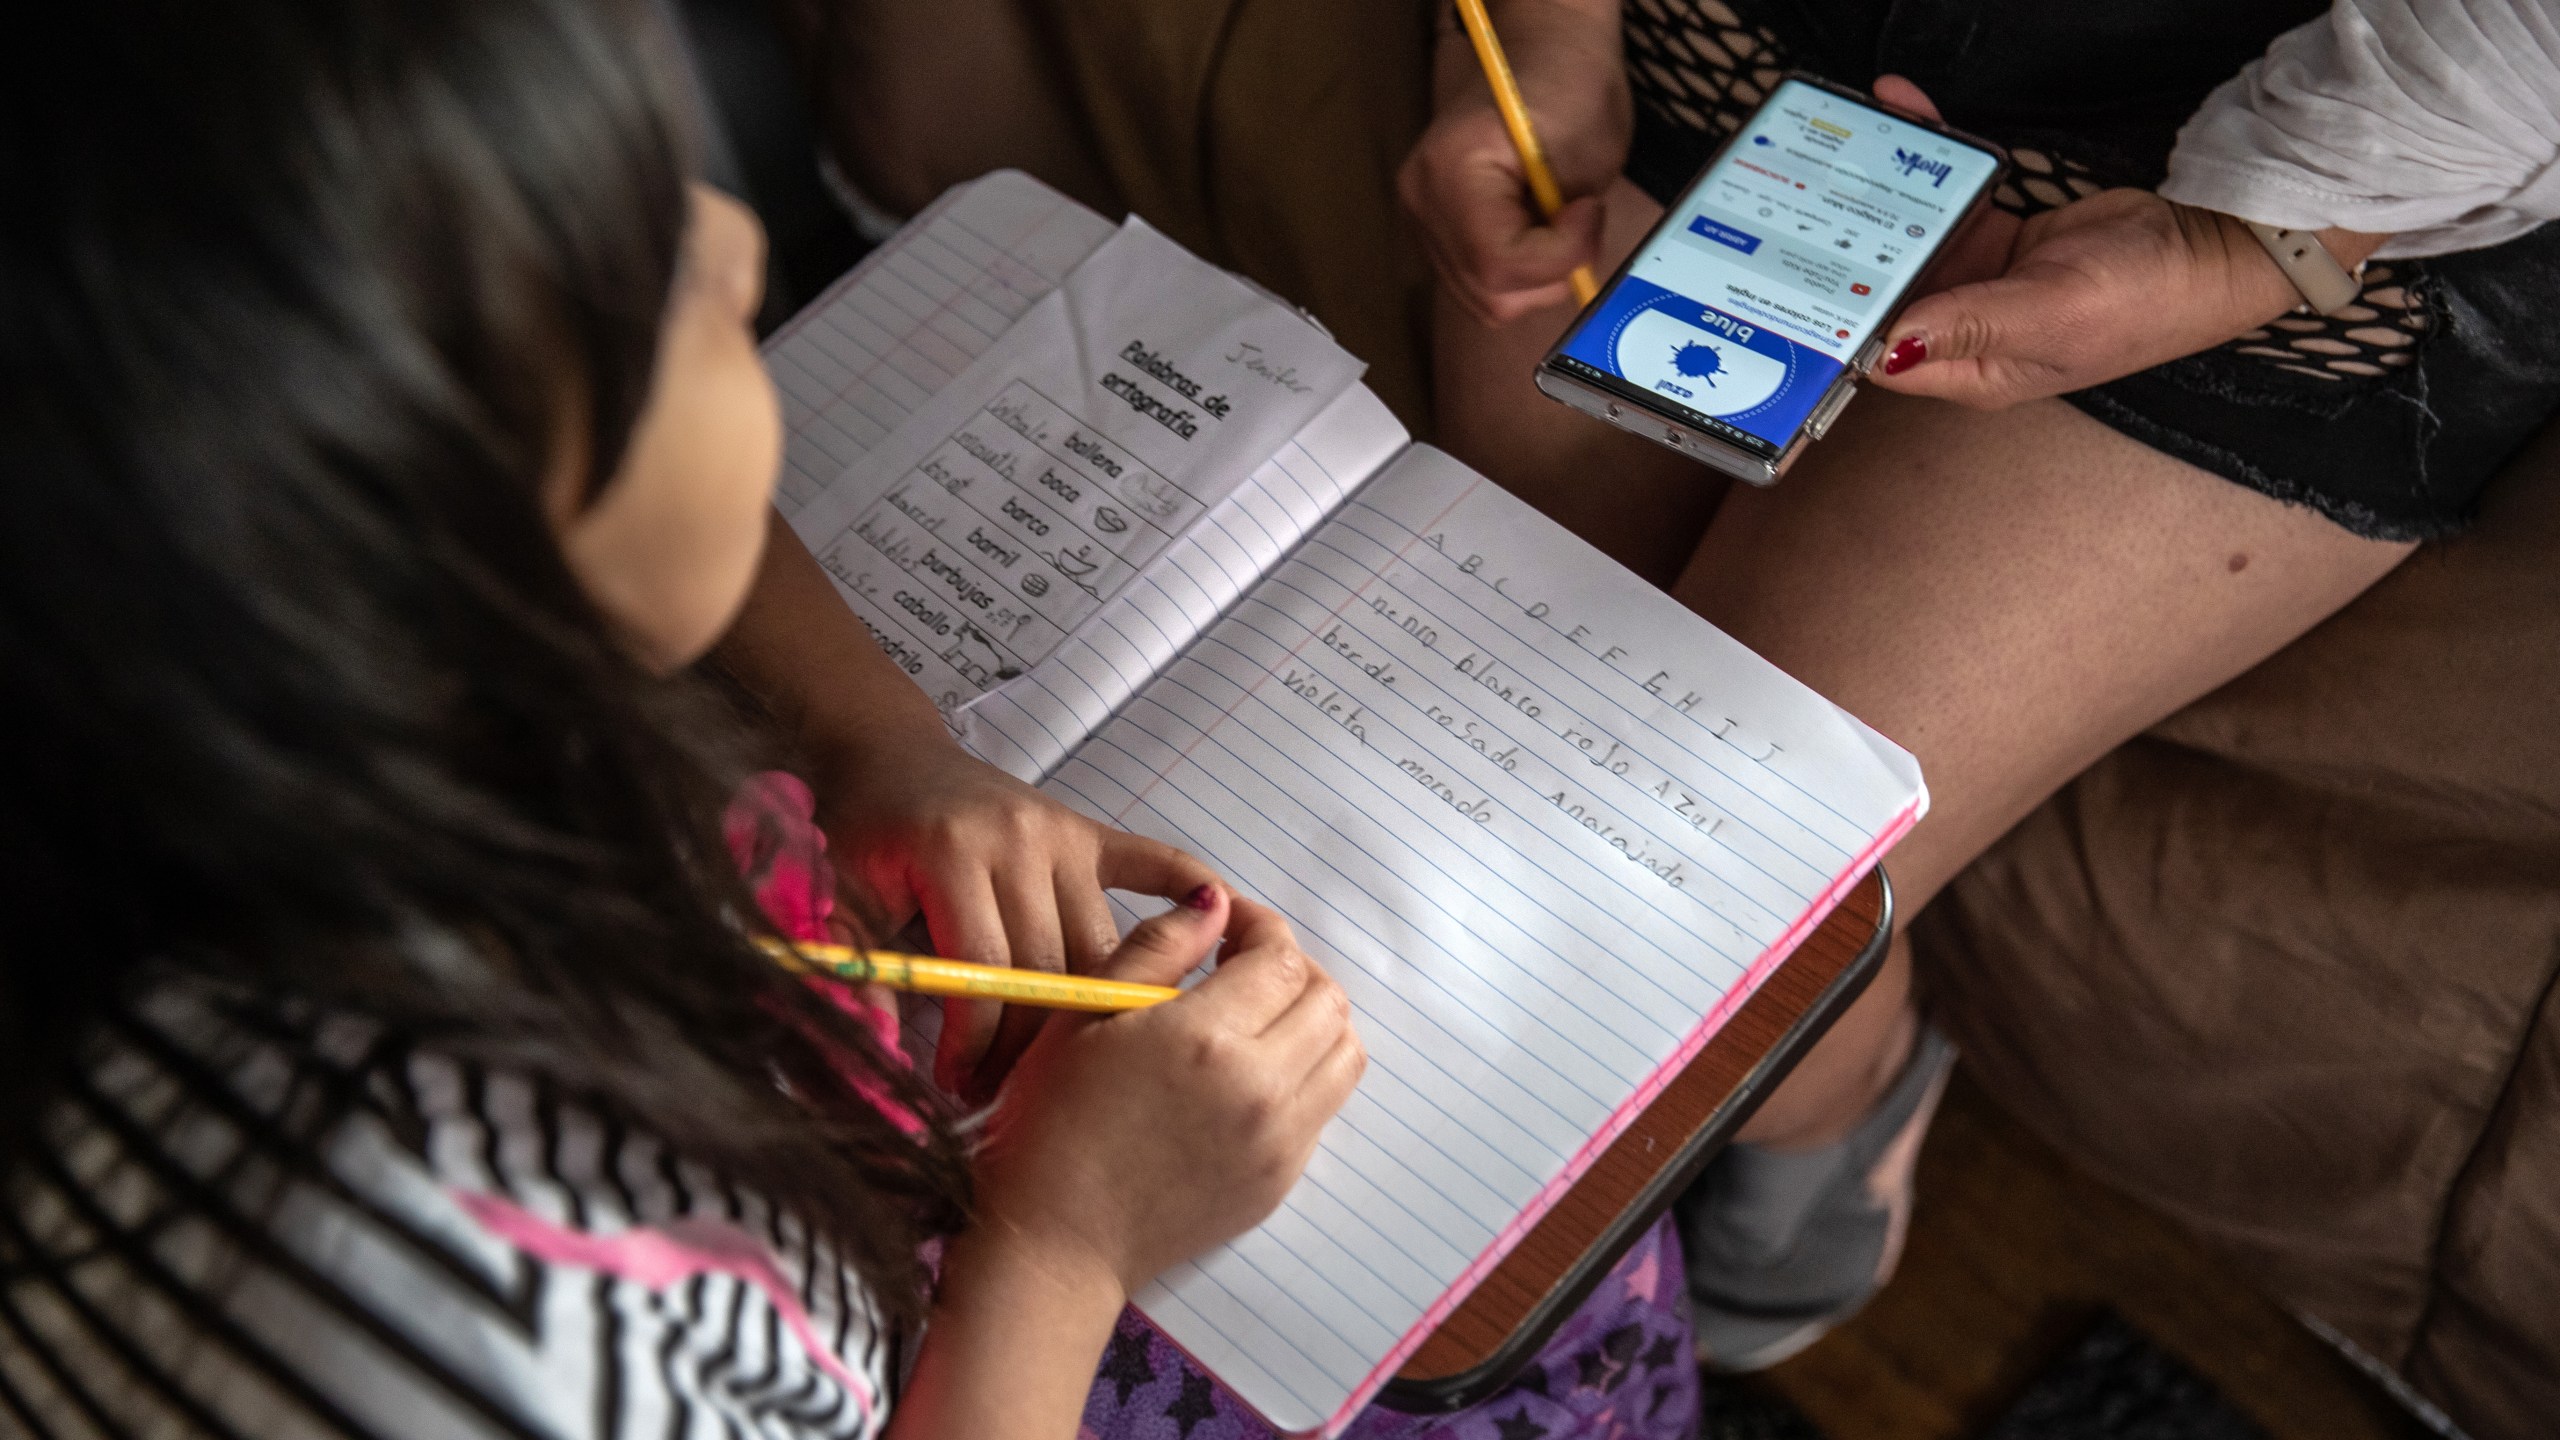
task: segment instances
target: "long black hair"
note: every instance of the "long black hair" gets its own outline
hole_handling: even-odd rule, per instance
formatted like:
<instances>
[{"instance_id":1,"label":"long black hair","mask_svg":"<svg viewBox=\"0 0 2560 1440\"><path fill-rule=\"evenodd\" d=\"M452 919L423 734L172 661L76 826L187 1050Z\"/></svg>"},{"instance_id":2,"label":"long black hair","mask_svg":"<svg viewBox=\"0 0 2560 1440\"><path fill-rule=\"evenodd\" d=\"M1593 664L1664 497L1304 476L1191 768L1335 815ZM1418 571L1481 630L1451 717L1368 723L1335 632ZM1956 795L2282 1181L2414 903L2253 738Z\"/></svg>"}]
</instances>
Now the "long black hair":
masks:
<instances>
[{"instance_id":1,"label":"long black hair","mask_svg":"<svg viewBox=\"0 0 2560 1440\"><path fill-rule=\"evenodd\" d=\"M702 684L647 675L575 585L541 509L540 482L574 416L598 486L614 471L646 394L684 230L691 136L683 71L646 0L80 0L0 45L0 970L0 1151L19 1144L86 1026L170 969L356 1010L424 1040L518 1059L613 1106L828 1233L895 1313L913 1302L917 1238L956 1216L964 1170L946 1127L911 1138L859 1098L842 1061L920 1110L931 1104L869 1036L750 947L755 910L720 841L718 809L750 755L734 715Z\"/></svg>"}]
</instances>

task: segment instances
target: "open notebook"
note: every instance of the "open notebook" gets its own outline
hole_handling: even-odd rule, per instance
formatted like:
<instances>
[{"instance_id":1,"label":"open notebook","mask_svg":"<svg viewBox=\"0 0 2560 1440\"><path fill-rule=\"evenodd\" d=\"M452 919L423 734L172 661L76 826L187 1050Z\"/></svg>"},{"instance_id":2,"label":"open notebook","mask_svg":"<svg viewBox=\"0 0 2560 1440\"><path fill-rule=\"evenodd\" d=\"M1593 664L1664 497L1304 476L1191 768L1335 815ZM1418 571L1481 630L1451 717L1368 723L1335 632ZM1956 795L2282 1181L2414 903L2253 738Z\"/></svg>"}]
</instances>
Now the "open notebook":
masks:
<instances>
[{"instance_id":1,"label":"open notebook","mask_svg":"<svg viewBox=\"0 0 2560 1440\"><path fill-rule=\"evenodd\" d=\"M1337 1431L1927 806L1913 757L1445 454L1413 443L1321 330L1134 221L1116 227L1021 175L1001 171L949 194L778 335L769 348L792 432L784 508L846 597L976 752L1087 813L1190 849L1283 914L1350 995L1373 1064L1282 1209L1253 1233L1162 1278L1137 1305L1208 1370L1283 1432Z\"/></svg>"}]
</instances>

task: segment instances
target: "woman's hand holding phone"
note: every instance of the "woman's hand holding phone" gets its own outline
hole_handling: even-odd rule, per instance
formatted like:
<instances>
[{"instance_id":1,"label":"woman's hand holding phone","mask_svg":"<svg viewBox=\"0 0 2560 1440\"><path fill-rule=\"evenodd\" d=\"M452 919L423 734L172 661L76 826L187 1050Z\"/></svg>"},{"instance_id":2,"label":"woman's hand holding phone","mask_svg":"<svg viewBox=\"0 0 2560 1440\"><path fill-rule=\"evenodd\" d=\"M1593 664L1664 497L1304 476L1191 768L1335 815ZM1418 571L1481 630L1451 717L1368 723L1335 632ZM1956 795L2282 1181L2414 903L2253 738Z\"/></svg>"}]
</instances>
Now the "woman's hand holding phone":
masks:
<instances>
[{"instance_id":1,"label":"woman's hand holding phone","mask_svg":"<svg viewBox=\"0 0 2560 1440\"><path fill-rule=\"evenodd\" d=\"M2149 191L2112 188L2021 222L2001 212L1986 211L1968 240L1969 253L1938 277L1943 287L1912 302L1891 327L1871 380L1884 388L1990 410L2086 388L2233 340L2293 308L2301 298L2251 232L2232 216L2176 205ZM1876 97L1891 108L1935 120L1936 108L1910 80L1890 75L1877 81ZM2332 231L2322 236L2334 256L2349 267L2367 257L2385 237Z\"/></svg>"}]
</instances>

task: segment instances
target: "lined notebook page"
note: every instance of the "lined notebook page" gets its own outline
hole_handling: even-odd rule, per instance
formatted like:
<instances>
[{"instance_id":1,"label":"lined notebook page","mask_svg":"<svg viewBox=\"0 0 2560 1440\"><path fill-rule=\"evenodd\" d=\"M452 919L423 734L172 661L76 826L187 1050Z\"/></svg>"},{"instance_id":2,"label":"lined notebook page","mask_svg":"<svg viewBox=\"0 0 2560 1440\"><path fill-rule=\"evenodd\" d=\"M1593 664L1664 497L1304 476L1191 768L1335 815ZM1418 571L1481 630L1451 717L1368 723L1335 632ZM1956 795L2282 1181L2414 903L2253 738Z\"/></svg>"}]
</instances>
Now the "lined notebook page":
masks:
<instances>
[{"instance_id":1,"label":"lined notebook page","mask_svg":"<svg viewBox=\"0 0 2560 1440\"><path fill-rule=\"evenodd\" d=\"M795 515L964 369L1117 229L1114 223L1018 171L998 171L948 192L767 340L764 355L781 394L788 449L775 503L786 517Z\"/></svg>"},{"instance_id":2,"label":"lined notebook page","mask_svg":"<svg viewBox=\"0 0 2560 1440\"><path fill-rule=\"evenodd\" d=\"M1352 998L1372 1067L1279 1213L1234 1244L1170 1273L1137 1300L1150 1317L1279 1428L1296 1432L1338 1427L1553 1200L1926 806L1912 758L1444 454L1417 447L1361 492L1062 765L1047 788L1088 813L1191 849L1285 916Z\"/></svg>"},{"instance_id":3,"label":"lined notebook page","mask_svg":"<svg viewBox=\"0 0 2560 1440\"><path fill-rule=\"evenodd\" d=\"M1028 782L1038 782L1273 568L1370 476L1406 446L1409 435L1371 391L1357 384L1333 402L1234 492L1210 510L1047 659L960 709L956 718L961 740L976 754Z\"/></svg>"}]
</instances>

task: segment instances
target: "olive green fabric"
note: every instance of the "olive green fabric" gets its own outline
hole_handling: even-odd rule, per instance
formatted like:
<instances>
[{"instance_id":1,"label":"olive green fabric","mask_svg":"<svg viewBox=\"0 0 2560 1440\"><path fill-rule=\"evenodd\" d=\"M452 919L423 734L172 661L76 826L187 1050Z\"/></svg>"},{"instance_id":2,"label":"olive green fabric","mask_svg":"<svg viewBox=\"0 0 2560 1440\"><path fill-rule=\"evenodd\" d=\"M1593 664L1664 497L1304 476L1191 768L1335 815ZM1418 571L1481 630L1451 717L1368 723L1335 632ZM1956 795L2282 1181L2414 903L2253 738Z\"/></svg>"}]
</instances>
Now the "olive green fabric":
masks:
<instances>
[{"instance_id":1,"label":"olive green fabric","mask_svg":"<svg viewBox=\"0 0 2560 1440\"><path fill-rule=\"evenodd\" d=\"M1430 116L1429 76L1435 20L1429 6L1358 0L957 0L776 0L777 11L806 54L826 127L857 177L867 169L858 152L885 134L930 157L900 172L905 188L923 197L1000 165L1019 167L1111 216L1134 212L1181 244L1303 306L1369 367L1365 380L1416 434L1428 433L1429 266L1395 199L1395 171ZM1033 118L1009 144L977 144L904 126L912 117L882 113L883 95L937 115L964 116L971 106L1000 105ZM903 44L936 70L920 85L895 72ZM943 42L946 33L967 34L965 46Z\"/></svg>"},{"instance_id":2,"label":"olive green fabric","mask_svg":"<svg viewBox=\"0 0 2560 1440\"><path fill-rule=\"evenodd\" d=\"M2502 476L2474 533L2425 549L2355 604L2257 669L2112 754L2023 823L1946 891L1913 928L1927 975L1978 1077L2014 1112L2086 1165L2241 1259L2268 1289L2402 1371L2477 1436L2548 1436L2560 1408L2560 879L2560 445L2547 435Z\"/></svg>"}]
</instances>

